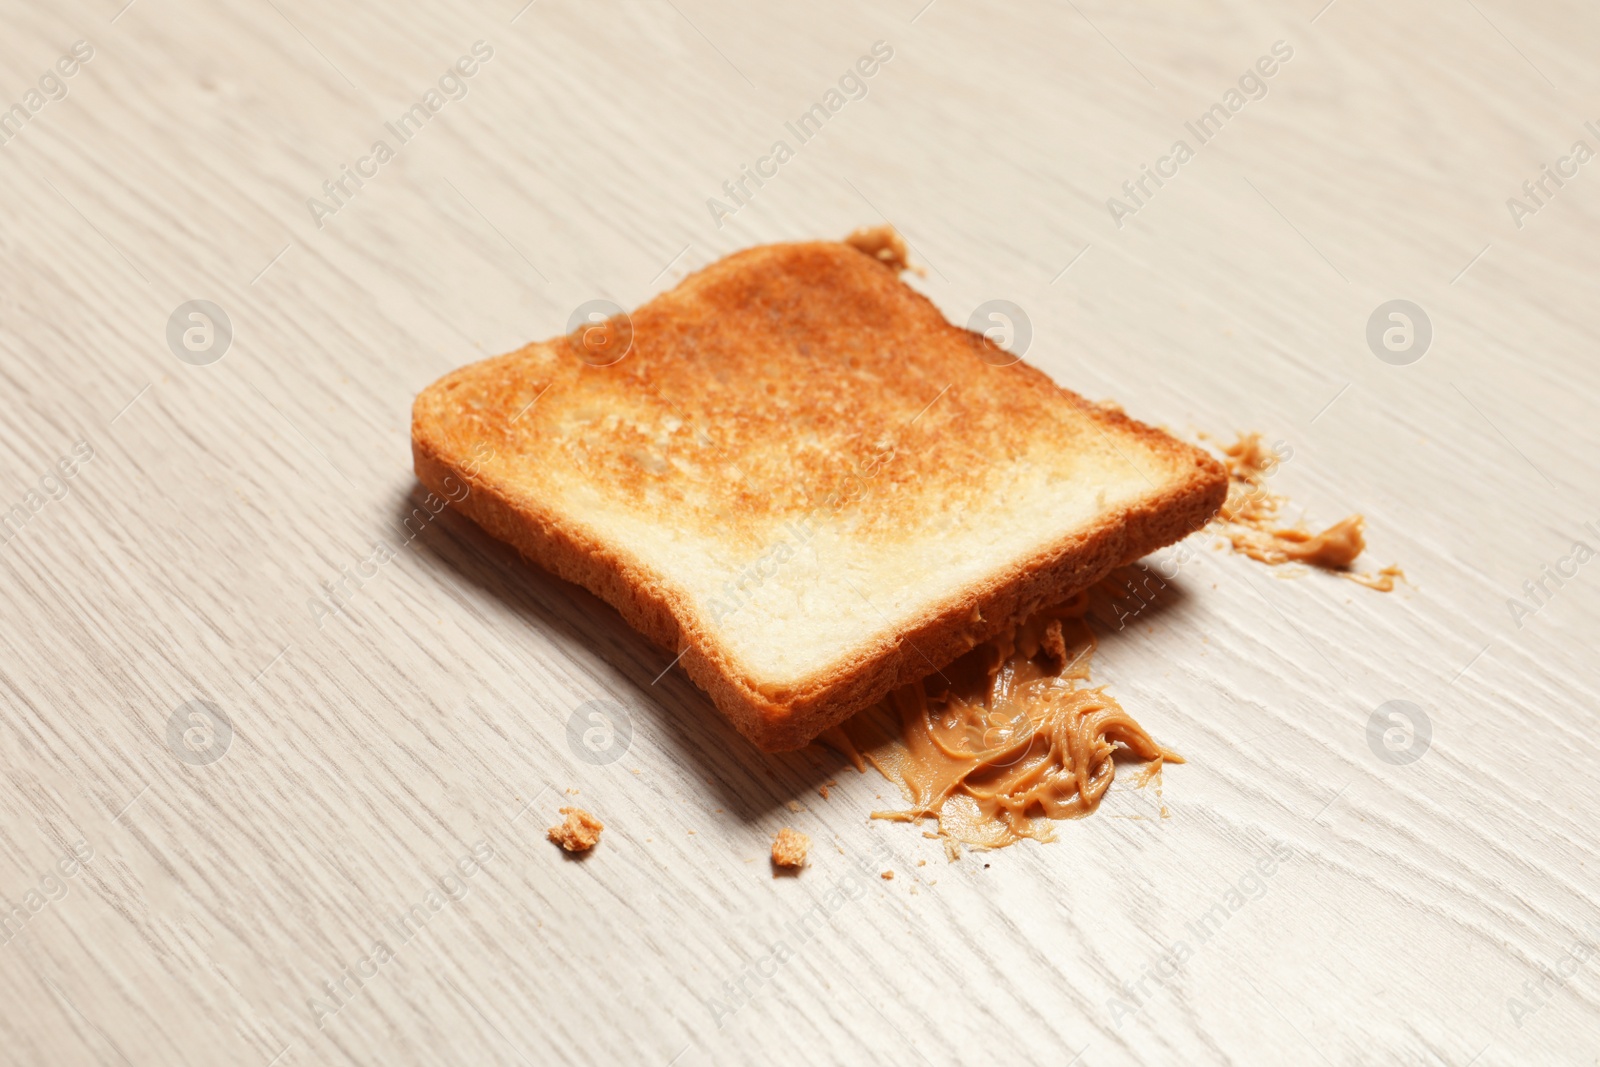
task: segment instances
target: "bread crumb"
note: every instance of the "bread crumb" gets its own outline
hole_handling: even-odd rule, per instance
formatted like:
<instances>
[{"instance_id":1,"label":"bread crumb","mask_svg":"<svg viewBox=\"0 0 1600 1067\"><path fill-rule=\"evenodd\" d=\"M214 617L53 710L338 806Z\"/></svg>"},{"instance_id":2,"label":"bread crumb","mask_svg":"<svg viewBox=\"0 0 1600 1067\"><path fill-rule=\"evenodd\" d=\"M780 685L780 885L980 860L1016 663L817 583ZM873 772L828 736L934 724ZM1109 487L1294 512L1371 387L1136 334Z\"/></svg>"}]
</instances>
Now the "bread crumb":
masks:
<instances>
[{"instance_id":1,"label":"bread crumb","mask_svg":"<svg viewBox=\"0 0 1600 1067\"><path fill-rule=\"evenodd\" d=\"M1060 619L1051 619L1047 626L1041 642L1041 649L1046 655L1050 663L1058 673L1065 669L1067 661L1065 640Z\"/></svg>"},{"instance_id":2,"label":"bread crumb","mask_svg":"<svg viewBox=\"0 0 1600 1067\"><path fill-rule=\"evenodd\" d=\"M787 801L787 808L793 813L801 813L804 809L797 802L791 799L792 800Z\"/></svg>"},{"instance_id":3,"label":"bread crumb","mask_svg":"<svg viewBox=\"0 0 1600 1067\"><path fill-rule=\"evenodd\" d=\"M576 788L567 787L565 791L567 795L580 795L580 790Z\"/></svg>"},{"instance_id":4,"label":"bread crumb","mask_svg":"<svg viewBox=\"0 0 1600 1067\"><path fill-rule=\"evenodd\" d=\"M547 837L568 852L584 852L593 848L598 842L604 826L595 816L579 808L573 807L561 807L559 812L567 817L564 822L548 828Z\"/></svg>"},{"instance_id":5,"label":"bread crumb","mask_svg":"<svg viewBox=\"0 0 1600 1067\"><path fill-rule=\"evenodd\" d=\"M771 852L771 859L774 866L782 868L798 868L805 865L810 842L809 836L784 826L774 837Z\"/></svg>"},{"instance_id":6,"label":"bread crumb","mask_svg":"<svg viewBox=\"0 0 1600 1067\"><path fill-rule=\"evenodd\" d=\"M917 866L921 867L926 865L926 859L919 859L917 862Z\"/></svg>"},{"instance_id":7,"label":"bread crumb","mask_svg":"<svg viewBox=\"0 0 1600 1067\"><path fill-rule=\"evenodd\" d=\"M829 791L827 785L823 785L818 788L819 795L825 800L829 798Z\"/></svg>"},{"instance_id":8,"label":"bread crumb","mask_svg":"<svg viewBox=\"0 0 1600 1067\"><path fill-rule=\"evenodd\" d=\"M905 242L898 232L890 225L856 229L845 239L845 243L870 256L897 273L906 270L908 266L908 250Z\"/></svg>"},{"instance_id":9,"label":"bread crumb","mask_svg":"<svg viewBox=\"0 0 1600 1067\"><path fill-rule=\"evenodd\" d=\"M886 881L892 881L895 876L893 870L886 870L880 873L880 878Z\"/></svg>"}]
</instances>

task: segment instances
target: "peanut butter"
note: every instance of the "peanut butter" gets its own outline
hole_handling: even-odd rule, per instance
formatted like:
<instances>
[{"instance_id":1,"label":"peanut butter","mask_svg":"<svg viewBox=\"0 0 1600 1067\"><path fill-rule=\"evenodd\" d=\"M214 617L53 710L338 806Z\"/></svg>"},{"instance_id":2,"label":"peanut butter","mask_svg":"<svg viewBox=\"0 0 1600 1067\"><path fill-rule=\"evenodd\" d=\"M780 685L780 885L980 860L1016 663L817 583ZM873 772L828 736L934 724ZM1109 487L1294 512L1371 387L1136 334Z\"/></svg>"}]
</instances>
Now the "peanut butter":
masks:
<instances>
[{"instance_id":1,"label":"peanut butter","mask_svg":"<svg viewBox=\"0 0 1600 1067\"><path fill-rule=\"evenodd\" d=\"M1232 550L1269 565L1298 562L1330 571L1379 591L1393 591L1395 577L1405 577L1398 566L1390 566L1370 575L1350 570L1365 548L1364 517L1356 513L1316 534L1301 524L1285 527L1278 516L1287 500L1265 488L1265 480L1276 468L1277 458L1262 446L1260 433L1241 434L1237 442L1222 448L1230 479L1228 496L1209 528L1230 542Z\"/></svg>"},{"instance_id":2,"label":"peanut butter","mask_svg":"<svg viewBox=\"0 0 1600 1067\"><path fill-rule=\"evenodd\" d=\"M1116 775L1113 754L1120 748L1158 767L1162 761L1183 762L1180 756L1156 743L1104 689L1087 687L1096 639L1083 617L1091 600L1086 592L1061 608L1039 614L1005 634L972 650L939 675L895 691L887 700L820 738L855 762L864 759L903 790L911 806L905 810L872 812L874 818L910 822L933 817L948 846L957 841L980 847L1001 847L1025 838L1053 840L1053 820L1083 816L1095 810Z\"/></svg>"}]
</instances>

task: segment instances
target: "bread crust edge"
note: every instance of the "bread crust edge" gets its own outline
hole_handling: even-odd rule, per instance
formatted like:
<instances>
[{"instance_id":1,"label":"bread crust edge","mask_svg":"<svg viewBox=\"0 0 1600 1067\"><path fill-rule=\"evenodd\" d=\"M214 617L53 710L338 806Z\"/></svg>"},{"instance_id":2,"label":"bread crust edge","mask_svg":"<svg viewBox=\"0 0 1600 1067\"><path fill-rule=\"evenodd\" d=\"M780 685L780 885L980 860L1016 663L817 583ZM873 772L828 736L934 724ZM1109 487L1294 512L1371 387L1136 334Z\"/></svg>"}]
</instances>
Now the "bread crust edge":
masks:
<instances>
[{"instance_id":1,"label":"bread crust edge","mask_svg":"<svg viewBox=\"0 0 1600 1067\"><path fill-rule=\"evenodd\" d=\"M794 750L900 687L939 672L963 653L1044 607L1058 603L1107 576L1114 568L1186 537L1209 522L1226 498L1227 476L1223 466L1205 452L1117 412L1102 409L1052 382L1053 389L1112 434L1129 434L1193 472L1175 477L1167 489L1017 562L983 584L971 585L910 630L852 656L835 670L792 691L765 693L748 682L701 621L693 605L638 562L566 525L535 501L518 499L449 459L427 408L456 374L449 374L418 395L413 410L412 438L414 469L419 481L493 536L515 547L524 558L602 598L648 640L676 655L689 677L746 738L767 753ZM444 481L451 476L469 489L459 501ZM1047 380L1035 367L1017 365Z\"/></svg>"}]
</instances>

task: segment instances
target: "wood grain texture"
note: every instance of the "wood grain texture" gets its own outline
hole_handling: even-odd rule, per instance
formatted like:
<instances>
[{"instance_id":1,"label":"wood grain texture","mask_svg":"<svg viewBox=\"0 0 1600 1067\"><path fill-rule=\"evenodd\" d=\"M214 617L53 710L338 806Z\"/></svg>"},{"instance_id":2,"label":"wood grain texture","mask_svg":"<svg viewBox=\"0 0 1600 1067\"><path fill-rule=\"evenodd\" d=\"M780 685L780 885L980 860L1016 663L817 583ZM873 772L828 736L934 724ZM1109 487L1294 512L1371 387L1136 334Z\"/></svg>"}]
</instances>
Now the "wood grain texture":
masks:
<instances>
[{"instance_id":1,"label":"wood grain texture","mask_svg":"<svg viewBox=\"0 0 1600 1067\"><path fill-rule=\"evenodd\" d=\"M1600 564L1585 564L1520 621L1506 605L1600 521L1596 279L1600 172L1585 164L1517 227L1505 202L1600 124L1600 14L1579 3L1085 3L988 9L947 1L767 8L712 1L371 3L8 0L0 5L0 108L21 101L76 40L95 54L0 149L0 510L22 504L79 440L94 454L0 549L0 922L0 1062L25 1064L1064 1063L1588 1063L1597 1053L1600 969L1600 902L1594 877ZM865 814L898 801L886 784L813 752L766 758L740 740L678 670L590 595L533 570L449 511L408 539L403 523L419 502L406 441L411 398L446 369L559 332L577 304L601 296L630 307L719 255L765 241L841 235L887 216L930 270L917 284L956 322L996 296L1024 306L1034 327L1028 358L1068 386L1182 433L1257 428L1295 450L1272 482L1320 521L1364 511L1374 560L1403 564L1412 584L1386 597L1319 574L1290 581L1197 539L1179 578L1128 629L1104 635L1096 677L1189 764L1167 770L1161 799L1121 781L1096 817L1062 827L1061 840L946 862L936 842ZM1294 56L1119 229L1106 206L1280 39ZM894 56L720 228L706 206L881 39ZM306 206L481 39L494 55L320 228ZM1426 308L1435 338L1420 362L1389 366L1366 347L1367 316L1395 297ZM222 305L235 335L219 362L193 367L167 349L167 318L192 298ZM186 764L167 743L169 718L190 700L210 700L235 730L220 760ZM621 759L597 766L568 741L569 718L596 698L627 708L632 740ZM1386 763L1368 741L1373 711L1396 698L1424 709L1432 743L1414 763ZM562 803L581 803L608 824L592 857L570 861L542 837ZM765 851L783 824L813 835L812 868L774 880ZM345 609L313 609L348 572Z\"/></svg>"}]
</instances>

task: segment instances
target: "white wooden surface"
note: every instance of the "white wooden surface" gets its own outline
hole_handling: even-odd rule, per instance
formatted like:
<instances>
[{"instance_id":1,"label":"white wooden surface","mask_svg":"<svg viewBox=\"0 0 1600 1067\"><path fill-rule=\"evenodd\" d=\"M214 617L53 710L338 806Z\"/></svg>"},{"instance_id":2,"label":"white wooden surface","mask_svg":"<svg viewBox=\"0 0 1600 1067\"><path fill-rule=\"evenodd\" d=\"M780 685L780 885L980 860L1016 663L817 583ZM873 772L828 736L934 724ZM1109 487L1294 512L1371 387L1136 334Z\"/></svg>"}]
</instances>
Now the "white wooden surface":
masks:
<instances>
[{"instance_id":1,"label":"white wooden surface","mask_svg":"<svg viewBox=\"0 0 1600 1067\"><path fill-rule=\"evenodd\" d=\"M8 0L0 8L0 107L16 102L81 38L95 54L0 152L0 508L10 509L82 439L95 454L0 552L0 898L21 908L0 951L0 1061L22 1064L1069 1063L1581 1063L1600 1048L1600 959L1561 961L1600 937L1595 867L1597 562L1586 566L1519 628L1505 604L1600 519L1596 279L1600 164L1589 164L1519 229L1504 203L1600 119L1600 12L1579 2L1211 2L977 5L950 0L762 6L709 0L449 0L425 6L273 0ZM1165 775L1164 802L1121 784L1096 817L1064 826L1059 842L946 861L914 828L867 821L893 791L815 754L765 758L740 741L685 678L592 597L532 569L448 512L401 547L415 492L406 438L411 397L445 369L563 330L573 307L600 295L631 306L715 257L761 241L842 234L888 216L930 269L920 285L957 321L994 296L1023 305L1036 331L1029 358L1075 388L1181 432L1257 428L1295 448L1274 484L1321 521L1364 511L1375 563L1401 562L1414 585L1387 597L1320 575L1291 581L1207 547L1136 627L1104 638L1097 673L1157 736L1191 758ZM1295 50L1255 99L1119 230L1105 202L1280 39ZM479 39L494 57L338 214L315 227L306 204ZM894 58L721 229L705 205L880 39ZM1363 340L1370 311L1400 296L1425 307L1436 338L1415 365L1380 363ZM221 304L236 334L220 362L191 367L167 350L167 316L190 298ZM631 748L608 766L582 762L567 741L568 716L596 697L631 709ZM165 740L173 709L200 698L224 710L236 735L216 763L181 763ZM1395 698L1429 716L1432 747L1409 765L1380 761L1367 738L1369 716ZM609 825L594 856L570 862L542 839L558 805L576 800ZM399 549L332 619L306 607L380 539ZM814 836L813 867L774 881L764 857L770 833L788 823ZM408 941L392 925L431 890L439 907ZM1190 927L1221 901L1226 921L1202 939ZM1293 858L1248 877L1273 841Z\"/></svg>"}]
</instances>

